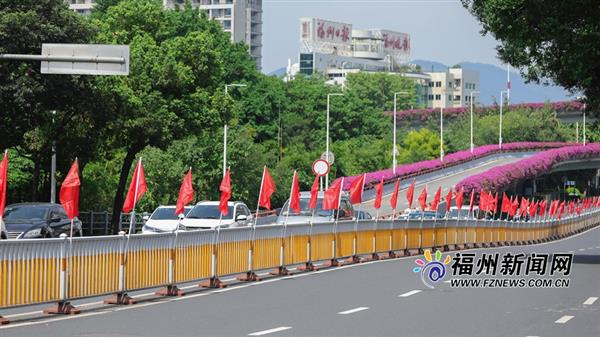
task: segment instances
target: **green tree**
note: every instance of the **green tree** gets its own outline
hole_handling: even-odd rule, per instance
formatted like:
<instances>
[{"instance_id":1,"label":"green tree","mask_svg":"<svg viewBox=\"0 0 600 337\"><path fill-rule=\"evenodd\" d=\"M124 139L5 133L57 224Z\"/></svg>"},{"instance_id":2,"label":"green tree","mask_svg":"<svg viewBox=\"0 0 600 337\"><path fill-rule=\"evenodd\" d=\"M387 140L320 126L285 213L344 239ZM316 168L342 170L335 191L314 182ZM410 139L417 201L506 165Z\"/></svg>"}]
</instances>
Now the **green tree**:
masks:
<instances>
[{"instance_id":1,"label":"green tree","mask_svg":"<svg viewBox=\"0 0 600 337\"><path fill-rule=\"evenodd\" d=\"M409 163L432 159L439 157L440 145L439 136L428 129L424 128L417 131L410 131L405 138L402 145L399 150L398 161L400 163Z\"/></svg>"},{"instance_id":2,"label":"green tree","mask_svg":"<svg viewBox=\"0 0 600 337\"><path fill-rule=\"evenodd\" d=\"M600 56L600 19L600 8L596 0L573 0L569 1L557 0L538 1L516 0L461 0L463 5L482 23L482 34L490 34L499 41L497 51L502 60L522 69L523 75L529 80L538 82L549 77L556 83L574 92L584 91L592 107L600 107L600 80L597 60Z\"/></svg>"}]
</instances>

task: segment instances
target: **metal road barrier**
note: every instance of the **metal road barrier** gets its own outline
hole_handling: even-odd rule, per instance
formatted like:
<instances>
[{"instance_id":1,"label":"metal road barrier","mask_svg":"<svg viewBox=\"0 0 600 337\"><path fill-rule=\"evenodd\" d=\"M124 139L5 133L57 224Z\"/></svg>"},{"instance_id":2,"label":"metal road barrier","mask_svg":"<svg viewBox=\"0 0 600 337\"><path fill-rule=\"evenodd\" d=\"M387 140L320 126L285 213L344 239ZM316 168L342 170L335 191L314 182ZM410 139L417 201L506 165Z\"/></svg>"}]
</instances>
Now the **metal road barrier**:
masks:
<instances>
[{"instance_id":1,"label":"metal road barrier","mask_svg":"<svg viewBox=\"0 0 600 337\"><path fill-rule=\"evenodd\" d=\"M58 308L64 308L71 300L104 295L119 294L142 289L164 287L169 290L157 293L163 295L184 295L175 284L204 280L274 268L282 272L289 265L307 265L313 262L355 258L381 258L380 254L392 257L400 255L418 253L425 249L454 249L535 243L564 237L598 225L600 221L600 210L587 210L586 212L559 220L519 222L500 220L414 220L387 220L341 221L335 225L330 223L314 223L283 226L271 225L173 233L108 236L27 240L0 240L0 309L46 303L58 303ZM51 313L74 313L74 310L58 310ZM209 282L207 286L226 286L221 283Z\"/></svg>"}]
</instances>

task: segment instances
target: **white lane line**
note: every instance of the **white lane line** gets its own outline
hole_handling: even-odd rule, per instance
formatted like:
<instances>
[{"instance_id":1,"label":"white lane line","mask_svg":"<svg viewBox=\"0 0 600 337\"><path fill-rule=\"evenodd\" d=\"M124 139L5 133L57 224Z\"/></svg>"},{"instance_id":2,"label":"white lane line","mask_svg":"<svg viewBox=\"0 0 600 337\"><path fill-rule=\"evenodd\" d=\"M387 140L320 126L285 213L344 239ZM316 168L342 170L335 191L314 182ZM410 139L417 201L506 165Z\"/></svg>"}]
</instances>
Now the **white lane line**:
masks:
<instances>
[{"instance_id":1,"label":"white lane line","mask_svg":"<svg viewBox=\"0 0 600 337\"><path fill-rule=\"evenodd\" d=\"M287 327L284 326L280 327L267 330L256 332L248 334L248 336L260 336L273 333L282 331L292 329L292 327Z\"/></svg>"},{"instance_id":2,"label":"white lane line","mask_svg":"<svg viewBox=\"0 0 600 337\"><path fill-rule=\"evenodd\" d=\"M600 249L600 246L596 246L597 249Z\"/></svg>"},{"instance_id":3,"label":"white lane line","mask_svg":"<svg viewBox=\"0 0 600 337\"><path fill-rule=\"evenodd\" d=\"M578 249L578 251L584 251L586 249Z\"/></svg>"},{"instance_id":4,"label":"white lane line","mask_svg":"<svg viewBox=\"0 0 600 337\"><path fill-rule=\"evenodd\" d=\"M444 280L446 281L442 281L445 283L451 283L451 280Z\"/></svg>"},{"instance_id":5,"label":"white lane line","mask_svg":"<svg viewBox=\"0 0 600 337\"><path fill-rule=\"evenodd\" d=\"M562 324L566 323L567 322L573 318L575 317L573 316L566 315L562 317L555 321L555 323Z\"/></svg>"},{"instance_id":6,"label":"white lane line","mask_svg":"<svg viewBox=\"0 0 600 337\"><path fill-rule=\"evenodd\" d=\"M356 308L340 312L337 314L344 315L350 314L362 311L367 310L370 308L368 307L360 307Z\"/></svg>"},{"instance_id":7,"label":"white lane line","mask_svg":"<svg viewBox=\"0 0 600 337\"><path fill-rule=\"evenodd\" d=\"M528 337L540 337L538 336L525 336Z\"/></svg>"},{"instance_id":8,"label":"white lane line","mask_svg":"<svg viewBox=\"0 0 600 337\"><path fill-rule=\"evenodd\" d=\"M411 291L410 291L406 293L399 295L399 297L408 297L415 294L419 293L423 290L413 290Z\"/></svg>"},{"instance_id":9,"label":"white lane line","mask_svg":"<svg viewBox=\"0 0 600 337\"><path fill-rule=\"evenodd\" d=\"M590 305L594 304L595 301L598 300L598 297L590 297L582 304L586 305Z\"/></svg>"},{"instance_id":10,"label":"white lane line","mask_svg":"<svg viewBox=\"0 0 600 337\"><path fill-rule=\"evenodd\" d=\"M572 250L570 251L567 252L569 253L574 253L574 251Z\"/></svg>"}]
</instances>

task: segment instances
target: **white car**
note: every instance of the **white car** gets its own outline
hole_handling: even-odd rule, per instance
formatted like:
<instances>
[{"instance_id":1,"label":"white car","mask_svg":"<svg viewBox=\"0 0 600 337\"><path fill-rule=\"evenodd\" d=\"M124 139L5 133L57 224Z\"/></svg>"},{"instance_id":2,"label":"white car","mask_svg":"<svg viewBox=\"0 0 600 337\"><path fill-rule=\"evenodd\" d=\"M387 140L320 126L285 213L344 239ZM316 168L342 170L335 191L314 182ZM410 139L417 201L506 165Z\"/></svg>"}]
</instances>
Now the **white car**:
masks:
<instances>
[{"instance_id":1,"label":"white car","mask_svg":"<svg viewBox=\"0 0 600 337\"><path fill-rule=\"evenodd\" d=\"M176 206L159 206L150 216L146 221L142 229L143 234L153 233L157 233L172 232L178 229L179 220L177 215L175 214L175 210ZM189 213L189 212L193 207L188 205L185 209L185 214Z\"/></svg>"},{"instance_id":2,"label":"white car","mask_svg":"<svg viewBox=\"0 0 600 337\"><path fill-rule=\"evenodd\" d=\"M247 205L241 202L228 202L228 214L221 217L221 214L219 208L219 201L202 201L197 204L186 216L182 221L182 225L185 230L194 230L222 228L247 226L252 224L253 220L253 217Z\"/></svg>"}]
</instances>

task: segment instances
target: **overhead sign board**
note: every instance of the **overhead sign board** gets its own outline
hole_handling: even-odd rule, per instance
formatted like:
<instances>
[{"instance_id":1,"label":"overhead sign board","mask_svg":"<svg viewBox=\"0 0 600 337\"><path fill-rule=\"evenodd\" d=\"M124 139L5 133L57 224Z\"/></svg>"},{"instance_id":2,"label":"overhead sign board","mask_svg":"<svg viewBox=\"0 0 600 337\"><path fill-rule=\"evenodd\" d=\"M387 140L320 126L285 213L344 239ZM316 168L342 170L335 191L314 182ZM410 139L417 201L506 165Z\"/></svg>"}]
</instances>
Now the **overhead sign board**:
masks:
<instances>
[{"instance_id":1,"label":"overhead sign board","mask_svg":"<svg viewBox=\"0 0 600 337\"><path fill-rule=\"evenodd\" d=\"M61 44L45 43L42 45L41 66L41 73L48 74L113 75L129 75L129 45L123 45L81 44Z\"/></svg>"},{"instance_id":2,"label":"overhead sign board","mask_svg":"<svg viewBox=\"0 0 600 337\"><path fill-rule=\"evenodd\" d=\"M314 18L300 18L300 33L301 41L309 48L311 52L328 53L336 53L340 55L351 55L352 51L352 25L350 24Z\"/></svg>"}]
</instances>

